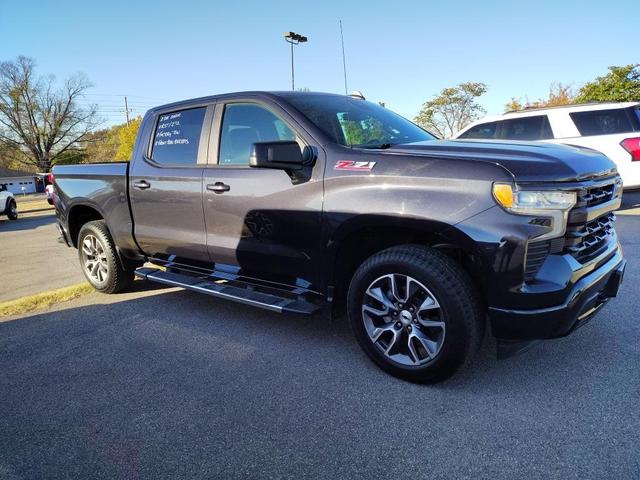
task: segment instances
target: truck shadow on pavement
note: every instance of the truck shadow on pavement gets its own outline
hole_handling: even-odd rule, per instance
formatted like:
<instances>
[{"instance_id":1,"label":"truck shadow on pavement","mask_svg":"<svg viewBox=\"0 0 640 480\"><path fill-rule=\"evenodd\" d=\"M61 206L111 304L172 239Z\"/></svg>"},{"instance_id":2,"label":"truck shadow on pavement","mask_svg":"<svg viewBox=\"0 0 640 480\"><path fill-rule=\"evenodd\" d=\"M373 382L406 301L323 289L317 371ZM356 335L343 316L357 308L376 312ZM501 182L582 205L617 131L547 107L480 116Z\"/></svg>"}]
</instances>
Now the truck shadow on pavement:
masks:
<instances>
[{"instance_id":1,"label":"truck shadow on pavement","mask_svg":"<svg viewBox=\"0 0 640 480\"><path fill-rule=\"evenodd\" d=\"M57 218L52 214L47 214L45 215L41 215L29 217L20 217L16 220L11 221L4 217L0 217L0 233L5 232L14 232L26 230L31 230L40 227L55 224ZM51 241L55 241L54 237Z\"/></svg>"}]
</instances>

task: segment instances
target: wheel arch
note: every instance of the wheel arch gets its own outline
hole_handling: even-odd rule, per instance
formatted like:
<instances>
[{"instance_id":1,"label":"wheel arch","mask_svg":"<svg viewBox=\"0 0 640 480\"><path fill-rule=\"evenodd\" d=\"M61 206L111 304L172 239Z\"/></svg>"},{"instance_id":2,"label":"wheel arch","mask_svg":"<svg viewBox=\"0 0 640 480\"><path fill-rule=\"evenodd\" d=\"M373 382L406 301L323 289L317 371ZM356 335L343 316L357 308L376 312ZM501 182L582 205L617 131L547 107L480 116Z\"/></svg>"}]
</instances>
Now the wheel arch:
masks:
<instances>
[{"instance_id":1,"label":"wheel arch","mask_svg":"<svg viewBox=\"0 0 640 480\"><path fill-rule=\"evenodd\" d=\"M332 270L329 275L329 285L333 288L337 302L343 301L350 281L359 265L372 255L387 248L407 244L423 245L438 249L458 262L469 275L484 299L484 288L481 280L483 267L481 257L478 253L476 242L454 226L442 222L420 219L406 219L394 217L366 216L366 219L362 218L341 227L330 241L329 255L331 260L328 264Z\"/></svg>"},{"instance_id":2,"label":"wheel arch","mask_svg":"<svg viewBox=\"0 0 640 480\"><path fill-rule=\"evenodd\" d=\"M17 204L16 200L15 202L15 197L12 196L8 196L5 201L3 212L7 212L12 202Z\"/></svg>"},{"instance_id":3,"label":"wheel arch","mask_svg":"<svg viewBox=\"0 0 640 480\"><path fill-rule=\"evenodd\" d=\"M105 219L104 215L100 212L98 208L92 205L86 204L74 204L69 210L67 220L68 229L70 240L74 247L78 248L78 239L80 231L85 224L92 221L101 220ZM108 224L106 228L110 231Z\"/></svg>"},{"instance_id":4,"label":"wheel arch","mask_svg":"<svg viewBox=\"0 0 640 480\"><path fill-rule=\"evenodd\" d=\"M78 203L69 208L67 216L67 226L69 234L69 239L74 247L78 249L78 240L80 231L85 224L92 221L101 220L105 220L105 225L110 236L114 239L113 232L108 223L105 216L97 206L87 203ZM132 269L136 268L144 263L141 258L130 258L124 254L121 248L117 244L115 245L119 260L124 269Z\"/></svg>"}]
</instances>

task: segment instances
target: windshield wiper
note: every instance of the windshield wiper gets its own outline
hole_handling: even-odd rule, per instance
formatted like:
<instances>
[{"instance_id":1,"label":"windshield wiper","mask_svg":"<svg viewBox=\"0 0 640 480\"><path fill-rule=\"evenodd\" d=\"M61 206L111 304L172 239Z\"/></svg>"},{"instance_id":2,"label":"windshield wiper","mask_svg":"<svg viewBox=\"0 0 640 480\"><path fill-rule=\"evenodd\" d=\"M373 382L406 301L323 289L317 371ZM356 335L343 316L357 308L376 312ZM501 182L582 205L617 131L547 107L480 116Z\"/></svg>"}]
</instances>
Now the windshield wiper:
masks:
<instances>
[{"instance_id":1,"label":"windshield wiper","mask_svg":"<svg viewBox=\"0 0 640 480\"><path fill-rule=\"evenodd\" d=\"M353 147L367 149L386 149L390 148L394 145L390 143L381 143L383 144L373 145L365 145L367 144L361 145L353 145Z\"/></svg>"}]
</instances>

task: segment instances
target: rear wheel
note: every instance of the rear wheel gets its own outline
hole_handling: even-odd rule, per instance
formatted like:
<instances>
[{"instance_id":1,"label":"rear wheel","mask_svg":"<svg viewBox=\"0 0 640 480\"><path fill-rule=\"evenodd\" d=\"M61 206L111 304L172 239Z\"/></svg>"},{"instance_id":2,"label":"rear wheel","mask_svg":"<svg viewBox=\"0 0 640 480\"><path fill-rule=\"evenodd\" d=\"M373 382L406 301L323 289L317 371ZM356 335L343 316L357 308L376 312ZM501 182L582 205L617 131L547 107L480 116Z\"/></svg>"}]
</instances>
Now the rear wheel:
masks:
<instances>
[{"instance_id":1,"label":"rear wheel","mask_svg":"<svg viewBox=\"0 0 640 480\"><path fill-rule=\"evenodd\" d=\"M117 293L130 286L134 277L134 270L124 270L120 262L114 243L104 221L100 220L86 223L80 230L78 240L78 251L80 263L84 274L91 285L97 290L104 293Z\"/></svg>"},{"instance_id":2,"label":"rear wheel","mask_svg":"<svg viewBox=\"0 0 640 480\"><path fill-rule=\"evenodd\" d=\"M15 200L10 200L6 210L7 215L10 220L16 220L18 219L18 215L17 206Z\"/></svg>"},{"instance_id":3,"label":"rear wheel","mask_svg":"<svg viewBox=\"0 0 640 480\"><path fill-rule=\"evenodd\" d=\"M416 245L407 245L388 249L373 255L358 268L351 282L348 297L349 322L360 345L373 361L384 370L393 375L416 383L433 383L450 377L472 354L482 337L484 322L475 288L465 271L454 261L436 250Z\"/></svg>"}]
</instances>

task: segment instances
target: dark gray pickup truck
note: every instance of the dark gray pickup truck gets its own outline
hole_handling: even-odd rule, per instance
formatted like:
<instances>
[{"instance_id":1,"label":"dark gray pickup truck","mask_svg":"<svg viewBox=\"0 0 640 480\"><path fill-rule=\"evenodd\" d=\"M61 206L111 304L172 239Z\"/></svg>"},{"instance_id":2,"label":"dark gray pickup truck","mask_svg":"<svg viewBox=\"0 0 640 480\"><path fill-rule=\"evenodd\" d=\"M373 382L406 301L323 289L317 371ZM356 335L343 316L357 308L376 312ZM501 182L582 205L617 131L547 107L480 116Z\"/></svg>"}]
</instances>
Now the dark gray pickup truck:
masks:
<instances>
[{"instance_id":1,"label":"dark gray pickup truck","mask_svg":"<svg viewBox=\"0 0 640 480\"><path fill-rule=\"evenodd\" d=\"M375 363L391 374L416 382L434 382L451 376L479 345L487 324L498 341L499 353L505 355L520 348L523 342L565 336L590 319L618 291L626 264L614 229L615 213L621 202L622 185L613 163L596 151L552 144L490 141L441 141L405 119L364 99L331 94L247 92L196 99L155 108L145 115L130 162L58 167L54 168L57 215L62 239L78 249L80 264L90 284L104 293L122 292L136 276L279 312L311 314L326 305L345 309L358 342Z\"/></svg>"}]
</instances>

